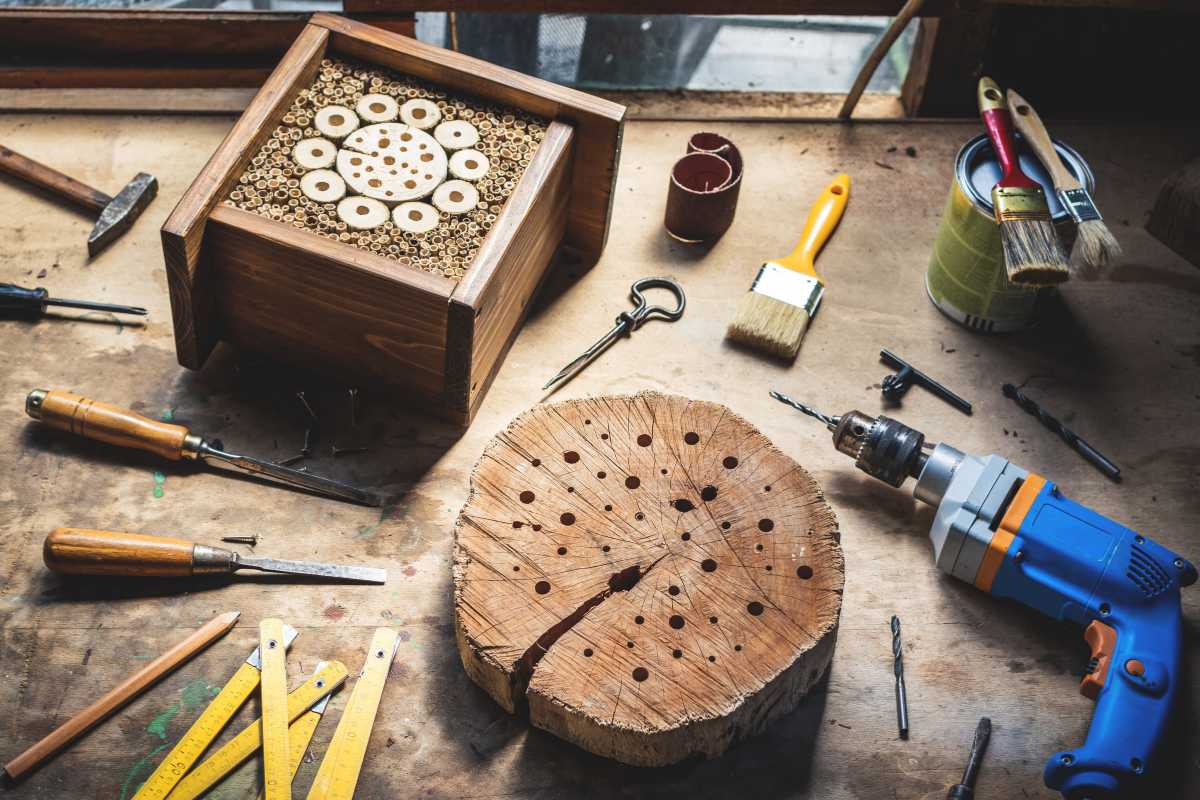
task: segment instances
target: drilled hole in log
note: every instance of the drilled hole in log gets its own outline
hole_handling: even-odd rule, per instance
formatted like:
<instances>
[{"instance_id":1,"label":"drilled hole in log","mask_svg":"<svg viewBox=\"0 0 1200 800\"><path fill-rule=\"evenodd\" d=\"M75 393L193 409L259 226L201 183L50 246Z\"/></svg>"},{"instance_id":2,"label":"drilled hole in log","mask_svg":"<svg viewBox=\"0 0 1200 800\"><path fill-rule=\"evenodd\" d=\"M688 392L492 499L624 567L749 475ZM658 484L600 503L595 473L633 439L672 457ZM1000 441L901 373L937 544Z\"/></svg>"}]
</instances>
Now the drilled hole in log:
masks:
<instances>
[{"instance_id":1,"label":"drilled hole in log","mask_svg":"<svg viewBox=\"0 0 1200 800\"><path fill-rule=\"evenodd\" d=\"M572 525L576 522L576 518L574 514L570 512L565 512L560 515L560 523L566 526Z\"/></svg>"},{"instance_id":2,"label":"drilled hole in log","mask_svg":"<svg viewBox=\"0 0 1200 800\"><path fill-rule=\"evenodd\" d=\"M563 453L563 457L565 462L571 464L577 463L579 460L579 454L575 451L567 451Z\"/></svg>"},{"instance_id":3,"label":"drilled hole in log","mask_svg":"<svg viewBox=\"0 0 1200 800\"><path fill-rule=\"evenodd\" d=\"M639 478L631 475L625 479L625 487L631 490L636 490L642 484Z\"/></svg>"},{"instance_id":4,"label":"drilled hole in log","mask_svg":"<svg viewBox=\"0 0 1200 800\"><path fill-rule=\"evenodd\" d=\"M752 601L747 604L747 612L754 616L758 616L762 614L764 610L764 606L759 601Z\"/></svg>"},{"instance_id":5,"label":"drilled hole in log","mask_svg":"<svg viewBox=\"0 0 1200 800\"><path fill-rule=\"evenodd\" d=\"M535 501L535 493L529 490L525 490L520 493L519 498L522 503L529 504Z\"/></svg>"},{"instance_id":6,"label":"drilled hole in log","mask_svg":"<svg viewBox=\"0 0 1200 800\"><path fill-rule=\"evenodd\" d=\"M637 444L642 447L647 447L651 445L652 441L652 437L648 434L640 434L637 438Z\"/></svg>"},{"instance_id":7,"label":"drilled hole in log","mask_svg":"<svg viewBox=\"0 0 1200 800\"><path fill-rule=\"evenodd\" d=\"M684 440L686 444L690 445L694 445L698 443L700 438L696 432L689 432L684 435Z\"/></svg>"},{"instance_id":8,"label":"drilled hole in log","mask_svg":"<svg viewBox=\"0 0 1200 800\"><path fill-rule=\"evenodd\" d=\"M539 594L545 594L549 593L551 586L549 582L544 580L538 581L535 585L535 591Z\"/></svg>"},{"instance_id":9,"label":"drilled hole in log","mask_svg":"<svg viewBox=\"0 0 1200 800\"><path fill-rule=\"evenodd\" d=\"M707 502L711 502L716 499L718 492L717 487L709 485L702 489L701 496L702 501Z\"/></svg>"},{"instance_id":10,"label":"drilled hole in log","mask_svg":"<svg viewBox=\"0 0 1200 800\"><path fill-rule=\"evenodd\" d=\"M690 500L683 498L673 500L673 505L677 511L684 512L688 512L693 510L696 506Z\"/></svg>"},{"instance_id":11,"label":"drilled hole in log","mask_svg":"<svg viewBox=\"0 0 1200 800\"><path fill-rule=\"evenodd\" d=\"M724 458L722 463L725 468L731 470L737 467L739 463L738 459L733 456L728 456Z\"/></svg>"},{"instance_id":12,"label":"drilled hole in log","mask_svg":"<svg viewBox=\"0 0 1200 800\"><path fill-rule=\"evenodd\" d=\"M771 532L774 528L774 522L770 519L765 518L758 521L758 529L764 533Z\"/></svg>"},{"instance_id":13,"label":"drilled hole in log","mask_svg":"<svg viewBox=\"0 0 1200 800\"><path fill-rule=\"evenodd\" d=\"M805 580L811 579L813 576L813 569L809 566L803 565L797 568L796 573L799 578Z\"/></svg>"},{"instance_id":14,"label":"drilled hole in log","mask_svg":"<svg viewBox=\"0 0 1200 800\"><path fill-rule=\"evenodd\" d=\"M647 668L638 666L632 672L632 676L635 681L642 682L648 679L649 673Z\"/></svg>"}]
</instances>

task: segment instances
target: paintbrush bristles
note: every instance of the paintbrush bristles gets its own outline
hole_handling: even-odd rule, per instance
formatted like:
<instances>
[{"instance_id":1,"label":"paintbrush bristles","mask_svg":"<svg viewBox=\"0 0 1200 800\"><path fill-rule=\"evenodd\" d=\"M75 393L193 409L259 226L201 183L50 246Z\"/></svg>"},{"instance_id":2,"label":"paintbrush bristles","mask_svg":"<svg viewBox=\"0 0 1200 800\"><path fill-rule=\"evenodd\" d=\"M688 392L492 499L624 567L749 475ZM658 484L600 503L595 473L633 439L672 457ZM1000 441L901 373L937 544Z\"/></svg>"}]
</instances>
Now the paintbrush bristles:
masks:
<instances>
[{"instance_id":1,"label":"paintbrush bristles","mask_svg":"<svg viewBox=\"0 0 1200 800\"><path fill-rule=\"evenodd\" d=\"M1091 276L1112 261L1120 257L1122 253L1121 247L1107 226L1099 218L1080 222L1077 226L1077 238L1070 257L1070 265L1084 275Z\"/></svg>"},{"instance_id":2,"label":"paintbrush bristles","mask_svg":"<svg viewBox=\"0 0 1200 800\"><path fill-rule=\"evenodd\" d=\"M794 359L798 353L810 319L809 314L803 307L791 304L751 290L740 299L734 319L727 328L727 337L739 343L782 359Z\"/></svg>"},{"instance_id":3,"label":"paintbrush bristles","mask_svg":"<svg viewBox=\"0 0 1200 800\"><path fill-rule=\"evenodd\" d=\"M1049 220L1009 220L1001 223L1001 238L1009 282L1014 284L1042 286L1058 284L1068 280L1070 274L1066 259L1053 224Z\"/></svg>"}]
</instances>

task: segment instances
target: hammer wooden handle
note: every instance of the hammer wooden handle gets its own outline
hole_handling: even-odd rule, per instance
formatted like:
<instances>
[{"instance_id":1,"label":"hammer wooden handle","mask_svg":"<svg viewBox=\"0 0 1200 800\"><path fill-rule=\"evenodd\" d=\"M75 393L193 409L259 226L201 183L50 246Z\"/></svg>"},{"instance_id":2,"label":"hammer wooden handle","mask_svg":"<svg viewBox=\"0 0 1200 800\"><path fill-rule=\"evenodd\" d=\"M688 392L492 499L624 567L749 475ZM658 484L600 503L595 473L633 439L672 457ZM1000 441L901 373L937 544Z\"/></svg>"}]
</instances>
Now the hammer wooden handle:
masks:
<instances>
[{"instance_id":1,"label":"hammer wooden handle","mask_svg":"<svg viewBox=\"0 0 1200 800\"><path fill-rule=\"evenodd\" d=\"M83 207L99 213L105 209L111 201L111 197L51 168L17 153L6 147L0 146L0 171L27 182L35 186Z\"/></svg>"},{"instance_id":2,"label":"hammer wooden handle","mask_svg":"<svg viewBox=\"0 0 1200 800\"><path fill-rule=\"evenodd\" d=\"M83 575L164 576L189 576L193 574L193 555L195 543L186 540L130 533L71 528L57 528L48 535L43 545L43 559L49 569L57 573Z\"/></svg>"},{"instance_id":3,"label":"hammer wooden handle","mask_svg":"<svg viewBox=\"0 0 1200 800\"><path fill-rule=\"evenodd\" d=\"M30 416L52 427L106 443L148 451L170 460L181 460L188 431L186 427L153 420L126 409L65 392L36 390L27 397L26 410Z\"/></svg>"},{"instance_id":4,"label":"hammer wooden handle","mask_svg":"<svg viewBox=\"0 0 1200 800\"><path fill-rule=\"evenodd\" d=\"M128 677L120 684L5 765L4 770L12 780L18 780L48 758L118 710L166 675L194 656L233 627L240 615L236 610L221 615L208 622L169 650Z\"/></svg>"}]
</instances>

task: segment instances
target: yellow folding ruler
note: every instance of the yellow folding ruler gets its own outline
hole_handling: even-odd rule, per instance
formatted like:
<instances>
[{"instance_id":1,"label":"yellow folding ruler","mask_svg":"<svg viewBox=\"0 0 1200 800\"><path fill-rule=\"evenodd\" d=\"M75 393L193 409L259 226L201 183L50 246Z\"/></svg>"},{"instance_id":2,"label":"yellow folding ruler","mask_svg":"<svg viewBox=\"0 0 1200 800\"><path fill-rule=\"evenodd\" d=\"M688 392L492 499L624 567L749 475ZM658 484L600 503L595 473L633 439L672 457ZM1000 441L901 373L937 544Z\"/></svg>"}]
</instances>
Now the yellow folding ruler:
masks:
<instances>
[{"instance_id":1,"label":"yellow folding ruler","mask_svg":"<svg viewBox=\"0 0 1200 800\"><path fill-rule=\"evenodd\" d=\"M261 671L260 651L257 647L239 668L136 793L133 800L163 800L216 738L224 727L259 686ZM289 648L298 633L289 626L283 626L283 649Z\"/></svg>"},{"instance_id":2,"label":"yellow folding ruler","mask_svg":"<svg viewBox=\"0 0 1200 800\"><path fill-rule=\"evenodd\" d=\"M261 719L250 725L199 765L180 782L170 796L170 800L192 800L207 791L251 756L263 745L263 731ZM303 684L287 695L287 718L289 722L297 720L320 700L342 684L347 676L346 667L339 660L320 663L314 674Z\"/></svg>"},{"instance_id":3,"label":"yellow folding ruler","mask_svg":"<svg viewBox=\"0 0 1200 800\"><path fill-rule=\"evenodd\" d=\"M269 618L260 622L260 651L262 655L260 690L262 714L262 742L264 769L264 791L266 800L291 800L291 775L289 759L288 734L289 724L286 669L286 649L284 645L284 623L281 619Z\"/></svg>"},{"instance_id":4,"label":"yellow folding ruler","mask_svg":"<svg viewBox=\"0 0 1200 800\"><path fill-rule=\"evenodd\" d=\"M400 641L398 631L381 627L375 631L365 663L307 796L307 800L350 800L353 796L388 673Z\"/></svg>"},{"instance_id":5,"label":"yellow folding ruler","mask_svg":"<svg viewBox=\"0 0 1200 800\"><path fill-rule=\"evenodd\" d=\"M288 729L288 738L290 753L291 779L294 780L318 724L329 702L331 695L327 695L291 724ZM265 800L265 790L259 794L259 800Z\"/></svg>"}]
</instances>

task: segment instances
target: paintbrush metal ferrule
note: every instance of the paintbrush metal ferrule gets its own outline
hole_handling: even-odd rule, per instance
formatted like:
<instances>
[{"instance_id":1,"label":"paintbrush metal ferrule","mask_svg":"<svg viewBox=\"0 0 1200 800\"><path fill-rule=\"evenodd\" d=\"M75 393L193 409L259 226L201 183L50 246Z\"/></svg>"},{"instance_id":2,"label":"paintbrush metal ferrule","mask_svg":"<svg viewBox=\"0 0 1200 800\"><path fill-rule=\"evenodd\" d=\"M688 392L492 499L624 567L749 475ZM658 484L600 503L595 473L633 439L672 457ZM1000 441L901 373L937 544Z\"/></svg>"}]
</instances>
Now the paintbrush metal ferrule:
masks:
<instances>
[{"instance_id":1,"label":"paintbrush metal ferrule","mask_svg":"<svg viewBox=\"0 0 1200 800\"><path fill-rule=\"evenodd\" d=\"M995 219L1001 224L1014 221L1050 221L1050 214L1044 190L1039 187L1004 187L997 185L992 192Z\"/></svg>"},{"instance_id":2,"label":"paintbrush metal ferrule","mask_svg":"<svg viewBox=\"0 0 1200 800\"><path fill-rule=\"evenodd\" d=\"M1076 224L1096 220L1102 220L1102 217L1088 191L1083 188L1057 190L1057 198Z\"/></svg>"},{"instance_id":3,"label":"paintbrush metal ferrule","mask_svg":"<svg viewBox=\"0 0 1200 800\"><path fill-rule=\"evenodd\" d=\"M798 272L773 262L767 262L762 265L751 287L752 292L804 309L810 318L814 316L819 306L824 293L824 284L814 276Z\"/></svg>"}]
</instances>

